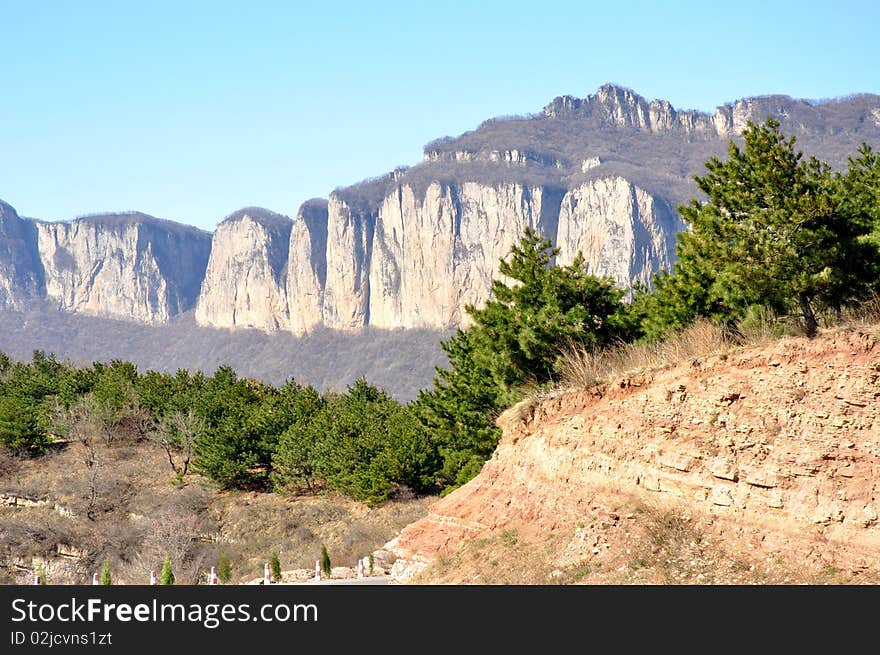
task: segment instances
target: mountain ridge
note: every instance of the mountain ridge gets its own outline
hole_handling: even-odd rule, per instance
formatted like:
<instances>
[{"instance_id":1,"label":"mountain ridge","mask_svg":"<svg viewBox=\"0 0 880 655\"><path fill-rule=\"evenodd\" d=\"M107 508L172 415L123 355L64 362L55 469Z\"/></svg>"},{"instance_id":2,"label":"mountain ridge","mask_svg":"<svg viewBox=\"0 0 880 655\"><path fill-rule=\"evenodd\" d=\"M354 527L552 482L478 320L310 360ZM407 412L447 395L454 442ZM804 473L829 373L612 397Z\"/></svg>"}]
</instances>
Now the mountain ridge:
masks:
<instances>
[{"instance_id":1,"label":"mountain ridge","mask_svg":"<svg viewBox=\"0 0 880 655\"><path fill-rule=\"evenodd\" d=\"M693 180L710 157L721 157L749 120L780 119L783 131L797 137L799 148L839 169L862 142L880 148L880 96L864 93L819 102L779 95L757 96L722 104L714 114L674 108L667 100L650 100L619 85L607 84L582 99L559 95L538 114L488 119L469 132L428 142L422 161L303 202L293 218L266 208L243 207L227 215L212 233L137 212L104 213L60 223L21 218L6 203L0 205L0 311L48 300L64 311L149 324L166 324L176 315L193 309L200 327L288 332L298 337L323 328L354 334L368 327L446 331L468 326L467 305L486 302L501 261L527 228L535 230L560 247L559 264L568 264L582 250L588 273L610 276L619 287L650 283L654 274L673 265L677 235L686 227L676 208L700 194Z\"/></svg>"}]
</instances>

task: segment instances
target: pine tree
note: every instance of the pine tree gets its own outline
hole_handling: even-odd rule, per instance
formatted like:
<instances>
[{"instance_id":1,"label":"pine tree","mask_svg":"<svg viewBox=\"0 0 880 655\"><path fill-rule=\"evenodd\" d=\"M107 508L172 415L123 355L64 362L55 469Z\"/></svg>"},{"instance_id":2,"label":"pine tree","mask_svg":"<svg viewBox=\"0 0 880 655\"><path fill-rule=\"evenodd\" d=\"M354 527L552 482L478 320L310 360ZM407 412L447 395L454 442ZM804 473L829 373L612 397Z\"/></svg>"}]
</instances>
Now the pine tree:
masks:
<instances>
[{"instance_id":1,"label":"pine tree","mask_svg":"<svg viewBox=\"0 0 880 655\"><path fill-rule=\"evenodd\" d=\"M108 586L112 584L112 579L109 559L105 559L103 563L101 572L100 577L100 584L103 585L108 585Z\"/></svg>"},{"instance_id":2,"label":"pine tree","mask_svg":"<svg viewBox=\"0 0 880 655\"><path fill-rule=\"evenodd\" d=\"M159 585L175 585L175 577L172 568L170 556L166 554L162 568L159 575Z\"/></svg>"},{"instance_id":3,"label":"pine tree","mask_svg":"<svg viewBox=\"0 0 880 655\"><path fill-rule=\"evenodd\" d=\"M466 309L474 323L466 330L460 330L440 346L447 355L448 368L437 368L433 389L420 392L415 408L424 429L436 443L443 460L441 476L446 484L460 485L476 475L497 444L501 432L493 422L499 412L519 400L526 385L541 385L551 381L558 373L563 350L568 347L599 348L613 342L632 339L635 325L622 301L624 291L616 287L611 279L589 275L580 253L569 266L556 266L555 258L559 251L550 241L527 228L521 240L500 263L499 270L503 278L492 281L490 298L481 309L469 304Z\"/></svg>"},{"instance_id":4,"label":"pine tree","mask_svg":"<svg viewBox=\"0 0 880 655\"><path fill-rule=\"evenodd\" d=\"M226 585L231 579L232 574L231 567L231 563L225 553L221 551L218 558L217 575L219 582Z\"/></svg>"},{"instance_id":5,"label":"pine tree","mask_svg":"<svg viewBox=\"0 0 880 655\"><path fill-rule=\"evenodd\" d=\"M706 164L707 174L694 179L708 199L705 203L695 199L678 209L691 228L678 235L677 260L672 275L659 275L655 283L658 301L654 306L653 320L676 327L700 315L731 323L742 317L750 306L762 305L782 316L796 311L801 316L808 337L817 334L817 310L837 309L854 297L864 294L872 278L878 249L865 237L872 228L861 216L864 212L854 203L846 201L846 180L856 183L856 176L834 178L828 165L795 150L795 136L787 138L779 132L779 122L769 117L762 126L748 122L742 149L731 139L726 161L713 157Z\"/></svg>"},{"instance_id":6,"label":"pine tree","mask_svg":"<svg viewBox=\"0 0 880 655\"><path fill-rule=\"evenodd\" d=\"M312 386L299 389L291 403L294 415L291 423L280 436L272 458L273 473L272 480L277 490L286 489L296 491L313 491L315 475L315 445L323 436L325 426L321 424L322 410L326 404L324 398Z\"/></svg>"},{"instance_id":7,"label":"pine tree","mask_svg":"<svg viewBox=\"0 0 880 655\"><path fill-rule=\"evenodd\" d=\"M329 555L325 545L322 544L321 551L321 569L323 574L328 578L331 576L331 563Z\"/></svg>"},{"instance_id":8,"label":"pine tree","mask_svg":"<svg viewBox=\"0 0 880 655\"><path fill-rule=\"evenodd\" d=\"M22 390L14 388L10 381L4 385L0 385L0 445L5 446L12 451L22 453L39 454L43 452L48 444L48 439L45 431L40 424L40 415L37 403Z\"/></svg>"},{"instance_id":9,"label":"pine tree","mask_svg":"<svg viewBox=\"0 0 880 655\"><path fill-rule=\"evenodd\" d=\"M273 551L270 562L271 576L272 580L277 583L281 582L282 578L282 574L280 561L277 553Z\"/></svg>"}]
</instances>

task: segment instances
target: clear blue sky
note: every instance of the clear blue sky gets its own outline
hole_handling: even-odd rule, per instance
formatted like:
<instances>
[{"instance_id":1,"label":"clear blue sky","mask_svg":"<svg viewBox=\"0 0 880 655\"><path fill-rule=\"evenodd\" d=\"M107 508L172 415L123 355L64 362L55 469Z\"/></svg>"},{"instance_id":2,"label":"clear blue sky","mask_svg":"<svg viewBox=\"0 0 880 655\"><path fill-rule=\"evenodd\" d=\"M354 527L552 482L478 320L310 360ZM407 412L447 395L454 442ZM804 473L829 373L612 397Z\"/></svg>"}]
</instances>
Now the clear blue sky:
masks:
<instances>
[{"instance_id":1,"label":"clear blue sky","mask_svg":"<svg viewBox=\"0 0 880 655\"><path fill-rule=\"evenodd\" d=\"M668 98L675 107L713 111L717 105L747 96L774 93L816 99L865 92L880 93L880 10L876 1L762 2L519 2L514 0L471 2L312 2L214 2L40 1L0 0L0 197L26 216L55 220L92 212L134 209L212 230L227 213L252 204L294 216L301 201L420 160L423 144L439 136L460 134L492 116L536 112L558 94L585 96L607 81L627 86L648 98Z\"/></svg>"}]
</instances>

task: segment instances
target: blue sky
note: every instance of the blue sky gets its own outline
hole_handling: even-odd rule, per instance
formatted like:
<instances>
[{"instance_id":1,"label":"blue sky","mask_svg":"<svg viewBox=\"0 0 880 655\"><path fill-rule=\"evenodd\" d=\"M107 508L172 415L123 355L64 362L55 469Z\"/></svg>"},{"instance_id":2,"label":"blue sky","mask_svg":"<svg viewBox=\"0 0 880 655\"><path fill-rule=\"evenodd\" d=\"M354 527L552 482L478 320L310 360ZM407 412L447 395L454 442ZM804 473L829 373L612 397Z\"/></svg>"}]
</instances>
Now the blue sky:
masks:
<instances>
[{"instance_id":1,"label":"blue sky","mask_svg":"<svg viewBox=\"0 0 880 655\"><path fill-rule=\"evenodd\" d=\"M880 91L876 30L880 22L880 3L872 2L543 2L418 2L261 2L77 2L0 0L0 196L25 216L56 220L92 212L134 209L211 230L228 213L253 204L293 216L304 200L421 160L422 145L439 136L460 134L492 116L536 112L558 94L585 96L607 81L631 88L648 98L668 98L676 108L712 111L717 105L747 96L777 93L813 99Z\"/></svg>"}]
</instances>

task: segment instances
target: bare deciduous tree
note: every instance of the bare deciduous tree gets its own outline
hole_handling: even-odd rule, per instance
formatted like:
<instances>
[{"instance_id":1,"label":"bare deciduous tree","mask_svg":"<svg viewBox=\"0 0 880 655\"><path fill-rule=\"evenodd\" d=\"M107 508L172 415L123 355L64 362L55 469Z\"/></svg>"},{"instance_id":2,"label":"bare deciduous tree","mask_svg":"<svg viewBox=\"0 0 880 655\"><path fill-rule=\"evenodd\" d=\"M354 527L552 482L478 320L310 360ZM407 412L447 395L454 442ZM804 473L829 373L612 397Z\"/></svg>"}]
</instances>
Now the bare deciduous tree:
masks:
<instances>
[{"instance_id":1,"label":"bare deciduous tree","mask_svg":"<svg viewBox=\"0 0 880 655\"><path fill-rule=\"evenodd\" d=\"M175 474L187 475L196 440L205 430L205 421L190 408L186 413L177 411L164 416L149 434L150 440L161 446L165 451L170 465Z\"/></svg>"}]
</instances>

